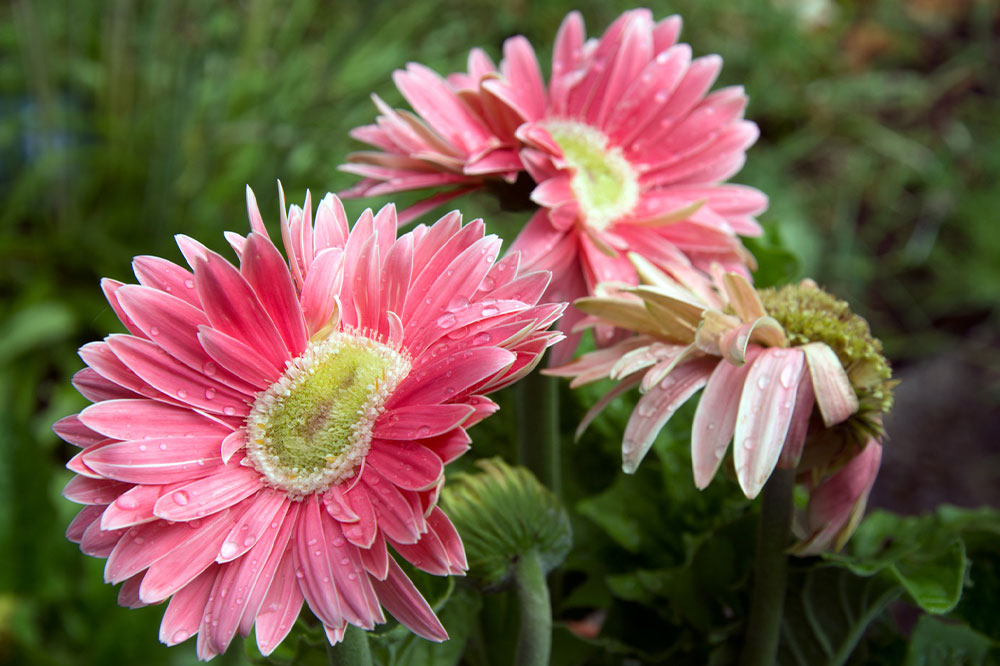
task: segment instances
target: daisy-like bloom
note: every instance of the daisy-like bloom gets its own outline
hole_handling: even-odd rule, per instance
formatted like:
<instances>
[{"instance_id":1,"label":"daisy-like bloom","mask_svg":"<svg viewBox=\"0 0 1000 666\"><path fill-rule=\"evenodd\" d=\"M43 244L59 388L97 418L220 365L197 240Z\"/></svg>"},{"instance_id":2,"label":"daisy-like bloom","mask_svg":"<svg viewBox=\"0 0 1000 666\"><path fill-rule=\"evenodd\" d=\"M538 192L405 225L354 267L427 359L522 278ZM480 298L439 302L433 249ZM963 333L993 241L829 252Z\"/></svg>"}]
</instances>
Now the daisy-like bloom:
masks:
<instances>
[{"instance_id":1,"label":"daisy-like bloom","mask_svg":"<svg viewBox=\"0 0 1000 666\"><path fill-rule=\"evenodd\" d=\"M812 545L842 543L856 524L879 466L882 415L892 405L891 371L865 321L809 280L779 289L755 290L741 275L720 272L714 284L706 280L698 294L688 290L640 256L630 256L644 282L639 287L602 285L597 296L577 300L577 306L599 320L639 334L611 347L593 352L549 373L573 378L574 387L606 376L621 382L585 416L582 430L613 397L636 385L643 391L623 436L623 469L634 473L659 431L681 405L704 388L692 427L692 456L695 485L704 489L719 469L731 440L736 477L747 498L756 497L776 466L798 470L800 480L816 490L802 533Z\"/></svg>"},{"instance_id":2,"label":"daisy-like bloom","mask_svg":"<svg viewBox=\"0 0 1000 666\"><path fill-rule=\"evenodd\" d=\"M356 129L355 137L381 148L384 153L359 153L345 169L368 177L351 194L367 194L432 185L469 183L470 163L460 157L487 146L500 172L510 175L511 145L516 145L521 167L536 183L530 198L541 207L514 243L526 265L553 271L549 300L566 300L592 293L600 281L638 282L625 253L635 251L683 282L694 268L706 270L713 262L743 274L753 260L737 237L761 233L754 216L767 209L767 197L753 188L722 183L742 167L746 150L758 137L757 125L742 118L747 99L741 87L724 88L707 95L722 65L718 55L693 59L690 46L676 43L682 22L676 15L655 23L647 8L623 13L599 39L586 40L580 13L569 13L559 30L554 47L550 82L546 87L532 45L521 35L507 40L498 72L480 50L470 56L469 73L449 76L450 87L415 64L396 76L397 85L442 141L430 141L425 131L420 141L388 140L388 128L418 121L407 115L395 123L384 106L378 126ZM458 158L450 171L442 170L440 156L448 145ZM583 316L571 309L563 328L568 331ZM474 140L460 152L457 135ZM610 340L610 329L597 329L602 343ZM573 344L561 348L571 355Z\"/></svg>"},{"instance_id":3,"label":"daisy-like bloom","mask_svg":"<svg viewBox=\"0 0 1000 666\"><path fill-rule=\"evenodd\" d=\"M467 566L463 546L450 521L437 506L445 465L469 448L466 429L497 409L486 394L524 377L559 335L545 331L562 312L562 304L537 304L550 276L520 272L515 254L496 262L501 241L476 221L463 226L457 211L397 238L394 208L365 212L350 231L340 201L330 194L320 203L313 226L310 199L281 217L281 232L288 263L270 240L249 189L250 235L226 234L240 261L238 267L188 237L177 239L191 270L156 257L137 257L133 263L139 285L103 281L109 303L128 330L81 348L86 367L73 382L95 404L53 426L64 440L84 448L67 466L77 474L63 492L68 499L85 505L66 533L87 554L107 558L106 581L123 584L119 602L132 607L168 601L159 638L170 646L198 633L197 652L202 660L224 651L237 631L246 636L254 626L258 645L266 655L286 636L305 601L336 643L349 624L369 629L384 621L383 608L418 635L437 642L448 638L443 626L395 560L399 556L433 575L461 574Z\"/></svg>"}]
</instances>

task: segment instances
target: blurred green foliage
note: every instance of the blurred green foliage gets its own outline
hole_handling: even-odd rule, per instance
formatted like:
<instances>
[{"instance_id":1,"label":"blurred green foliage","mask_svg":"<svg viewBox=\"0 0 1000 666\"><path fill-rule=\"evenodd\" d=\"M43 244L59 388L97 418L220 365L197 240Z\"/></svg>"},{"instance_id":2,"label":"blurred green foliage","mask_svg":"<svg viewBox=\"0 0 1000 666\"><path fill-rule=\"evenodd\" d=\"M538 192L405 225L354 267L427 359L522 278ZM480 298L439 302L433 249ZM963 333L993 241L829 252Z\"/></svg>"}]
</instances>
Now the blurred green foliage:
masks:
<instances>
[{"instance_id":1,"label":"blurred green foliage","mask_svg":"<svg viewBox=\"0 0 1000 666\"><path fill-rule=\"evenodd\" d=\"M101 562L84 557L61 535L76 509L59 496L70 475L62 466L74 451L51 434L50 423L86 404L69 383L81 344L121 329L97 288L101 275L129 281L129 258L140 253L180 258L170 236L182 232L224 250L221 231L246 229L242 187L253 186L269 224L277 223L275 178L282 178L291 201L301 201L306 186L317 194L346 187L354 180L336 169L354 145L346 131L373 119L370 91L401 105L390 72L414 59L443 72L463 68L468 49L479 44L497 58L503 38L520 32L531 38L545 63L558 22L573 5L552 1L344 2L249 0L240 3L92 1L40 3L18 0L0 5L0 427L0 662L27 664L193 664L193 646L165 649L154 640L161 609L118 609L115 590L101 582ZM763 132L738 180L758 187L771 195L767 238L754 246L768 262L766 282L795 271L818 278L868 317L896 362L915 362L961 345L973 345L981 363L996 369L1000 286L1000 186L1000 17L994 0L753 0L677 0L669 8L685 16L684 37L698 54L720 53L726 62L719 84L744 84L752 98L748 113ZM599 605L613 592L626 597L642 579L619 578L610 592L604 581L613 542L596 538L613 494L624 491L606 470L617 454L617 433L609 426L601 442L577 445L574 470L590 475L565 481L571 501L589 497L573 520L578 545L569 563L594 574L571 592L580 606ZM661 560L624 559L632 566L657 567L659 585L699 547L679 534L659 534ZM459 201L467 218L482 216L510 241L522 219L483 195ZM592 33L601 31L628 4L589 0L578 3ZM475 435L483 453L505 453L501 417ZM696 496L679 499L699 503L704 512L725 504L721 493ZM640 631L652 620L626 614L613 619L619 628ZM624 549L643 533L622 522L614 539ZM246 663L238 643L219 663ZM348 202L351 217L382 201ZM928 623L918 635L932 637L949 631ZM570 433L581 413L569 411L562 417ZM660 465L680 465L676 457L660 456ZM973 640L959 631L948 640Z\"/></svg>"}]
</instances>

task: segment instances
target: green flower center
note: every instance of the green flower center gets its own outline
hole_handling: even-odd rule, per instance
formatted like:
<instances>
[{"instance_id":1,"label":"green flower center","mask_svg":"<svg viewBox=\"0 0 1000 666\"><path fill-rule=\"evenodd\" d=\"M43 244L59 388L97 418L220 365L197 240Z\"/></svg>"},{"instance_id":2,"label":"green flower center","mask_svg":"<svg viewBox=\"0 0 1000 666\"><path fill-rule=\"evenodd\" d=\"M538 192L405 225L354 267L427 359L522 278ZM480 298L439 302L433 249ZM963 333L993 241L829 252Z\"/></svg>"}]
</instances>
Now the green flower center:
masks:
<instances>
[{"instance_id":1,"label":"green flower center","mask_svg":"<svg viewBox=\"0 0 1000 666\"><path fill-rule=\"evenodd\" d=\"M571 188L587 225L598 231L604 230L616 220L632 211L639 199L638 175L618 147L609 147L608 137L589 125L567 121L556 121L546 124L546 129L561 149L565 160L573 170Z\"/></svg>"},{"instance_id":2,"label":"green flower center","mask_svg":"<svg viewBox=\"0 0 1000 666\"><path fill-rule=\"evenodd\" d=\"M894 382L891 367L882 352L882 343L873 336L866 320L852 311L847 303L822 290L811 281L804 281L798 284L785 286L778 289L763 289L758 292L766 311L782 325L792 346L816 342L825 343L835 352L846 372L859 398L860 406L858 414L869 430L882 431L876 415L887 412L892 407Z\"/></svg>"},{"instance_id":3,"label":"green flower center","mask_svg":"<svg viewBox=\"0 0 1000 666\"><path fill-rule=\"evenodd\" d=\"M386 399L410 370L410 363L399 351L364 336L335 333L325 340L309 344L305 352L289 364L283 376L257 397L247 420L247 459L267 480L269 485L284 490L297 500L351 478L369 450L374 422L383 411Z\"/></svg>"}]
</instances>

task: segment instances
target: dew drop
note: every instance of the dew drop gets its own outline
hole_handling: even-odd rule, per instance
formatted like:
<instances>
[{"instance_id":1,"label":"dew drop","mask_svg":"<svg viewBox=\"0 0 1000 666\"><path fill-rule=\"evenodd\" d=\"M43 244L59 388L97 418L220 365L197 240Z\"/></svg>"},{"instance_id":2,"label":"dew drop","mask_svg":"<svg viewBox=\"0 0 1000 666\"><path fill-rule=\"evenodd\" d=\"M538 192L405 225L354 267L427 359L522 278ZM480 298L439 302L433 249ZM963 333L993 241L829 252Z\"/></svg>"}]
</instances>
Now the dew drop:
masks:
<instances>
[{"instance_id":1,"label":"dew drop","mask_svg":"<svg viewBox=\"0 0 1000 666\"><path fill-rule=\"evenodd\" d=\"M140 503L134 498L127 495L122 495L116 499L115 503L120 509L128 511L136 509Z\"/></svg>"},{"instance_id":2,"label":"dew drop","mask_svg":"<svg viewBox=\"0 0 1000 666\"><path fill-rule=\"evenodd\" d=\"M252 536L247 536L243 541L243 546L245 547L249 547L253 545L255 541L254 537Z\"/></svg>"},{"instance_id":3,"label":"dew drop","mask_svg":"<svg viewBox=\"0 0 1000 666\"><path fill-rule=\"evenodd\" d=\"M447 309L451 312L455 312L467 307L469 302L468 298L462 295L458 295L449 302Z\"/></svg>"},{"instance_id":4,"label":"dew drop","mask_svg":"<svg viewBox=\"0 0 1000 666\"><path fill-rule=\"evenodd\" d=\"M355 573L349 573L347 577L348 579L352 581L356 579L357 577Z\"/></svg>"},{"instance_id":5,"label":"dew drop","mask_svg":"<svg viewBox=\"0 0 1000 666\"><path fill-rule=\"evenodd\" d=\"M485 305L482 310L482 316L486 317L490 317L499 314L499 309L494 305Z\"/></svg>"},{"instance_id":6,"label":"dew drop","mask_svg":"<svg viewBox=\"0 0 1000 666\"><path fill-rule=\"evenodd\" d=\"M482 290L488 291L494 289L495 285L493 278L486 276L488 277L484 277L481 283L480 288Z\"/></svg>"},{"instance_id":7,"label":"dew drop","mask_svg":"<svg viewBox=\"0 0 1000 666\"><path fill-rule=\"evenodd\" d=\"M235 412L235 408L234 408L230 406L225 406L223 412L224 410L224 414L232 416Z\"/></svg>"},{"instance_id":8,"label":"dew drop","mask_svg":"<svg viewBox=\"0 0 1000 666\"><path fill-rule=\"evenodd\" d=\"M345 544L345 540L341 537L336 537L333 541L333 545L338 548L343 547Z\"/></svg>"},{"instance_id":9,"label":"dew drop","mask_svg":"<svg viewBox=\"0 0 1000 666\"><path fill-rule=\"evenodd\" d=\"M189 632L182 630L177 630L173 635L171 639L174 644L179 643L185 641L189 636Z\"/></svg>"},{"instance_id":10,"label":"dew drop","mask_svg":"<svg viewBox=\"0 0 1000 666\"><path fill-rule=\"evenodd\" d=\"M138 446L138 450L141 451L146 451L147 448L145 444L141 444Z\"/></svg>"},{"instance_id":11,"label":"dew drop","mask_svg":"<svg viewBox=\"0 0 1000 666\"><path fill-rule=\"evenodd\" d=\"M156 326L152 326L149 330L150 335L154 336L159 335L160 331L160 329Z\"/></svg>"},{"instance_id":12,"label":"dew drop","mask_svg":"<svg viewBox=\"0 0 1000 666\"><path fill-rule=\"evenodd\" d=\"M784 388L789 389L793 386L795 378L794 368L787 364L782 370L779 376L779 381Z\"/></svg>"},{"instance_id":13,"label":"dew drop","mask_svg":"<svg viewBox=\"0 0 1000 666\"><path fill-rule=\"evenodd\" d=\"M303 570L301 568L297 568L295 574L296 578L301 579L303 579L305 575Z\"/></svg>"},{"instance_id":14,"label":"dew drop","mask_svg":"<svg viewBox=\"0 0 1000 666\"><path fill-rule=\"evenodd\" d=\"M347 557L345 557L340 560L340 564L343 566L350 564L350 559Z\"/></svg>"},{"instance_id":15,"label":"dew drop","mask_svg":"<svg viewBox=\"0 0 1000 666\"><path fill-rule=\"evenodd\" d=\"M479 334L473 339L473 343L478 345L482 345L489 344L492 340L492 335L484 332Z\"/></svg>"},{"instance_id":16,"label":"dew drop","mask_svg":"<svg viewBox=\"0 0 1000 666\"><path fill-rule=\"evenodd\" d=\"M707 429L710 430L710 431L715 429L716 427L717 426L713 423L709 423L707 426Z\"/></svg>"},{"instance_id":17,"label":"dew drop","mask_svg":"<svg viewBox=\"0 0 1000 666\"><path fill-rule=\"evenodd\" d=\"M210 376L215 375L217 371L217 367L215 363L210 361L206 361L203 366L203 371L206 375Z\"/></svg>"},{"instance_id":18,"label":"dew drop","mask_svg":"<svg viewBox=\"0 0 1000 666\"><path fill-rule=\"evenodd\" d=\"M188 391L182 388L177 390L176 394L179 398L184 399L188 396Z\"/></svg>"},{"instance_id":19,"label":"dew drop","mask_svg":"<svg viewBox=\"0 0 1000 666\"><path fill-rule=\"evenodd\" d=\"M230 541L226 541L221 547L220 552L220 556L225 559L229 559L235 556L239 550L238 545Z\"/></svg>"},{"instance_id":20,"label":"dew drop","mask_svg":"<svg viewBox=\"0 0 1000 666\"><path fill-rule=\"evenodd\" d=\"M753 439L749 437L748 437L744 439L743 444L743 448L748 451L752 449L754 444Z\"/></svg>"},{"instance_id":21,"label":"dew drop","mask_svg":"<svg viewBox=\"0 0 1000 666\"><path fill-rule=\"evenodd\" d=\"M445 329L449 329L453 327L457 322L455 315L450 313L446 313L437 319L437 324L440 328Z\"/></svg>"},{"instance_id":22,"label":"dew drop","mask_svg":"<svg viewBox=\"0 0 1000 666\"><path fill-rule=\"evenodd\" d=\"M757 385L760 389L765 389L768 384L770 378L765 375L758 378Z\"/></svg>"},{"instance_id":23,"label":"dew drop","mask_svg":"<svg viewBox=\"0 0 1000 666\"><path fill-rule=\"evenodd\" d=\"M204 395L207 400L213 400L217 392L216 389L210 387L205 389Z\"/></svg>"},{"instance_id":24,"label":"dew drop","mask_svg":"<svg viewBox=\"0 0 1000 666\"><path fill-rule=\"evenodd\" d=\"M162 451L166 451L167 449L167 444L165 443L160 443L158 448Z\"/></svg>"},{"instance_id":25,"label":"dew drop","mask_svg":"<svg viewBox=\"0 0 1000 666\"><path fill-rule=\"evenodd\" d=\"M183 506L188 504L190 499L187 493L183 490L174 492L173 498L176 504Z\"/></svg>"}]
</instances>

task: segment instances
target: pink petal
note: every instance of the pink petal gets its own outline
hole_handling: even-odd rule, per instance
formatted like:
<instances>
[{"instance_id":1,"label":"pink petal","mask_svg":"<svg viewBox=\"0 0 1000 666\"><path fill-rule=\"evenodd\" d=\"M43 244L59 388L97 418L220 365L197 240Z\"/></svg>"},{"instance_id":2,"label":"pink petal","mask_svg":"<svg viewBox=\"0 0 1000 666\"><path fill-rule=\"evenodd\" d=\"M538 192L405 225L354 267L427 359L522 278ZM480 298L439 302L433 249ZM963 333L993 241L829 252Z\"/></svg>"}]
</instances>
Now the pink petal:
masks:
<instances>
[{"instance_id":1,"label":"pink petal","mask_svg":"<svg viewBox=\"0 0 1000 666\"><path fill-rule=\"evenodd\" d=\"M364 484L358 481L350 491L345 492L342 497L349 504L354 520L349 523L342 523L341 527L346 539L360 548L367 548L371 546L376 537L378 530L378 517L369 496L368 487ZM328 504L328 513L334 505ZM366 470L361 472L363 478L367 472ZM339 515L330 513L335 519Z\"/></svg>"},{"instance_id":2,"label":"pink petal","mask_svg":"<svg viewBox=\"0 0 1000 666\"><path fill-rule=\"evenodd\" d=\"M826 426L830 427L842 422L857 411L859 407L857 396L838 358L831 348L822 343L811 343L800 347L806 356L815 396Z\"/></svg>"},{"instance_id":3,"label":"pink petal","mask_svg":"<svg viewBox=\"0 0 1000 666\"><path fill-rule=\"evenodd\" d=\"M373 437L380 439L403 440L432 437L446 432L461 425L476 410L469 405L447 404L445 405L411 405L389 410L382 414L374 425Z\"/></svg>"},{"instance_id":4,"label":"pink petal","mask_svg":"<svg viewBox=\"0 0 1000 666\"><path fill-rule=\"evenodd\" d=\"M763 350L749 370L740 402L734 436L734 462L740 486L748 498L755 498L770 476L778 460L793 416L798 385L804 368L805 355L797 349L768 348Z\"/></svg>"},{"instance_id":5,"label":"pink petal","mask_svg":"<svg viewBox=\"0 0 1000 666\"><path fill-rule=\"evenodd\" d=\"M198 329L198 341L207 354L219 365L259 390L264 390L281 376L282 371L267 358L242 342L210 327L205 326Z\"/></svg>"},{"instance_id":6,"label":"pink petal","mask_svg":"<svg viewBox=\"0 0 1000 666\"><path fill-rule=\"evenodd\" d=\"M245 414L248 410L248 395L210 378L203 373L192 369L167 355L156 344L137 338L114 334L107 339L108 344L116 356L141 379L158 390L190 405L213 413L230 415Z\"/></svg>"},{"instance_id":7,"label":"pink petal","mask_svg":"<svg viewBox=\"0 0 1000 666\"><path fill-rule=\"evenodd\" d=\"M81 447L91 446L105 440L104 436L92 430L84 425L77 414L74 414L63 418L55 422L52 427L55 434L68 443Z\"/></svg>"},{"instance_id":8,"label":"pink petal","mask_svg":"<svg viewBox=\"0 0 1000 666\"><path fill-rule=\"evenodd\" d=\"M402 624L418 635L428 640L440 642L448 639L448 634L424 598L394 560L390 557L388 574L385 580L372 579L371 582L382 605Z\"/></svg>"},{"instance_id":9,"label":"pink petal","mask_svg":"<svg viewBox=\"0 0 1000 666\"><path fill-rule=\"evenodd\" d=\"M232 523L232 519L228 511L222 511L214 522L201 529L171 550L167 555L151 563L140 588L140 600L150 604L162 601L192 581L213 564L219 548Z\"/></svg>"},{"instance_id":10,"label":"pink petal","mask_svg":"<svg viewBox=\"0 0 1000 666\"><path fill-rule=\"evenodd\" d=\"M330 549L331 545L325 534L318 500L314 495L304 501L294 542L295 558L304 575L299 578L299 586L311 610L325 624L333 626L343 623L343 611L336 587L331 583L333 574L330 567L331 557Z\"/></svg>"},{"instance_id":11,"label":"pink petal","mask_svg":"<svg viewBox=\"0 0 1000 666\"><path fill-rule=\"evenodd\" d=\"M323 250L336 247L343 249L350 232L343 205L339 198L331 194L327 194L320 203L317 209L314 236L314 250L318 256Z\"/></svg>"},{"instance_id":12,"label":"pink petal","mask_svg":"<svg viewBox=\"0 0 1000 666\"><path fill-rule=\"evenodd\" d=\"M105 505L86 505L76 515L67 528L65 535L68 540L75 543L80 543L87 529L95 522L99 522L102 513L105 509Z\"/></svg>"},{"instance_id":13,"label":"pink petal","mask_svg":"<svg viewBox=\"0 0 1000 666\"><path fill-rule=\"evenodd\" d=\"M337 305L337 296L341 289L341 281L343 277L343 250L339 248L328 248L318 253L306 276L301 296L301 307L309 335L315 334L328 323Z\"/></svg>"},{"instance_id":14,"label":"pink petal","mask_svg":"<svg viewBox=\"0 0 1000 666\"><path fill-rule=\"evenodd\" d=\"M133 269L140 284L169 294L184 301L193 306L200 308L200 300L196 291L192 272L167 260L153 256L139 256L132 260Z\"/></svg>"},{"instance_id":15,"label":"pink petal","mask_svg":"<svg viewBox=\"0 0 1000 666\"><path fill-rule=\"evenodd\" d=\"M119 592L118 601L119 606L130 608L139 608L147 605L139 597L139 591L144 574L138 574L124 582Z\"/></svg>"},{"instance_id":16,"label":"pink petal","mask_svg":"<svg viewBox=\"0 0 1000 666\"><path fill-rule=\"evenodd\" d=\"M137 393L122 387L106 379L90 367L82 369L75 373L72 379L72 384L84 397L93 402L118 399L141 397Z\"/></svg>"},{"instance_id":17,"label":"pink petal","mask_svg":"<svg viewBox=\"0 0 1000 666\"><path fill-rule=\"evenodd\" d=\"M105 581L111 583L118 583L146 569L151 565L179 548L203 541L203 537L214 535L220 524L231 525L231 518L224 512L212 516L205 520L171 524L160 521L138 525L127 530L109 557L105 567Z\"/></svg>"},{"instance_id":18,"label":"pink petal","mask_svg":"<svg viewBox=\"0 0 1000 666\"><path fill-rule=\"evenodd\" d=\"M463 573L468 567L463 544L457 530L445 514L439 507L435 506L428 516L428 524L444 545L451 567L451 573L457 575Z\"/></svg>"},{"instance_id":19,"label":"pink petal","mask_svg":"<svg viewBox=\"0 0 1000 666\"><path fill-rule=\"evenodd\" d=\"M138 485L120 496L106 508L101 517L101 525L103 529L118 529L150 522L156 519L153 513L153 507L161 495L182 484L178 483L164 486L156 485Z\"/></svg>"},{"instance_id":20,"label":"pink petal","mask_svg":"<svg viewBox=\"0 0 1000 666\"><path fill-rule=\"evenodd\" d=\"M101 279L101 287L109 304L112 308L118 318L129 332L134 335L141 337L146 337L145 333L132 321L121 307L118 301L116 293L124 284L118 281L107 278Z\"/></svg>"},{"instance_id":21,"label":"pink petal","mask_svg":"<svg viewBox=\"0 0 1000 666\"><path fill-rule=\"evenodd\" d=\"M84 362L106 379L138 394L173 404L184 405L184 403L157 390L141 379L123 362L115 354L107 342L91 342L80 348L79 353Z\"/></svg>"},{"instance_id":22,"label":"pink petal","mask_svg":"<svg viewBox=\"0 0 1000 666\"><path fill-rule=\"evenodd\" d=\"M160 625L159 640L170 647L186 640L196 633L201 623L209 596L219 571L219 567L213 566L208 568L196 578L173 595L167 607Z\"/></svg>"},{"instance_id":23,"label":"pink petal","mask_svg":"<svg viewBox=\"0 0 1000 666\"><path fill-rule=\"evenodd\" d=\"M213 328L233 337L256 349L275 366L284 368L284 363L291 358L281 336L251 287L234 267L217 254L210 252L205 259L198 262L195 272L195 281L207 316Z\"/></svg>"},{"instance_id":24,"label":"pink petal","mask_svg":"<svg viewBox=\"0 0 1000 666\"><path fill-rule=\"evenodd\" d=\"M273 613L278 612L279 616L297 602L295 609L296 615L302 603L302 597L296 577L294 553L291 538L298 525L301 502L288 502L282 519L274 521L268 529L278 529L272 545L269 545L270 537L265 535L264 540L255 545L254 549L270 548L266 561L259 574L252 590L247 596L247 601L239 627L241 635L248 636L259 613L261 618L267 617L263 624L257 624L258 641L262 634L277 630L287 632L290 627L282 624L283 620L275 617ZM288 606L275 607L283 598ZM284 589L286 585L294 589L294 593ZM278 626L272 625L272 619ZM268 631L264 632L265 625Z\"/></svg>"},{"instance_id":25,"label":"pink petal","mask_svg":"<svg viewBox=\"0 0 1000 666\"><path fill-rule=\"evenodd\" d=\"M813 411L815 400L811 381L807 373L803 373L799 383L792 419L788 431L777 465L784 469L794 469L798 467L801 458Z\"/></svg>"},{"instance_id":26,"label":"pink petal","mask_svg":"<svg viewBox=\"0 0 1000 666\"><path fill-rule=\"evenodd\" d=\"M147 399L121 399L105 401L89 406L80 413L79 418L83 424L107 437L121 440L158 439L192 436L209 436L224 437L229 431L224 426L193 411Z\"/></svg>"},{"instance_id":27,"label":"pink petal","mask_svg":"<svg viewBox=\"0 0 1000 666\"><path fill-rule=\"evenodd\" d=\"M362 563L358 549L343 538L339 523L323 511L319 511L324 525L326 537L330 542L330 565L337 590L343 602L342 607L345 617L352 623L371 630L374 625L385 621L377 597Z\"/></svg>"},{"instance_id":28,"label":"pink petal","mask_svg":"<svg viewBox=\"0 0 1000 666\"><path fill-rule=\"evenodd\" d=\"M84 454L83 460L88 467L109 478L135 483L158 484L194 479L214 473L221 463L219 452L221 436L196 436L181 438L154 438L118 442Z\"/></svg>"},{"instance_id":29,"label":"pink petal","mask_svg":"<svg viewBox=\"0 0 1000 666\"><path fill-rule=\"evenodd\" d=\"M207 478L200 479L184 485L159 499L154 506L154 514L167 521L187 521L203 517L228 508L259 492L263 487L263 479L258 471L250 467L236 464L223 468Z\"/></svg>"},{"instance_id":30,"label":"pink petal","mask_svg":"<svg viewBox=\"0 0 1000 666\"><path fill-rule=\"evenodd\" d=\"M414 543L419 539L424 523L423 515L414 512L414 508L408 500L393 483L383 477L374 469L366 467L359 484L353 492L357 492L363 485L377 517L378 526L388 538L400 543Z\"/></svg>"},{"instance_id":31,"label":"pink petal","mask_svg":"<svg viewBox=\"0 0 1000 666\"><path fill-rule=\"evenodd\" d=\"M253 232L248 237L241 263L240 271L256 294L292 356L297 356L304 351L308 337L299 302L288 268L277 249L266 237ZM312 262L312 253L310 248L309 261Z\"/></svg>"},{"instance_id":32,"label":"pink petal","mask_svg":"<svg viewBox=\"0 0 1000 666\"><path fill-rule=\"evenodd\" d=\"M239 516L220 547L217 562L224 563L237 559L246 553L258 543L264 534L272 534L268 530L269 526L276 535L277 524L283 520L287 511L288 499L284 493L267 488L263 488L252 501L245 512Z\"/></svg>"},{"instance_id":33,"label":"pink petal","mask_svg":"<svg viewBox=\"0 0 1000 666\"><path fill-rule=\"evenodd\" d=\"M446 357L424 367L424 377L418 377L412 373L399 386L387 402L386 409L394 409L411 404L437 404L454 398L513 363L516 357L507 350L487 347L468 350L458 354Z\"/></svg>"},{"instance_id":34,"label":"pink petal","mask_svg":"<svg viewBox=\"0 0 1000 666\"><path fill-rule=\"evenodd\" d=\"M361 548L360 551L361 558L366 570L373 576L379 580L384 580L388 574L388 565L389 559L385 539L380 535L374 539L370 548Z\"/></svg>"},{"instance_id":35,"label":"pink petal","mask_svg":"<svg viewBox=\"0 0 1000 666\"><path fill-rule=\"evenodd\" d=\"M747 364L736 366L724 360L719 362L709 378L696 411L692 429L692 458L695 485L700 489L707 487L718 469L734 432L740 400L747 374L760 349L754 348L750 350Z\"/></svg>"},{"instance_id":36,"label":"pink petal","mask_svg":"<svg viewBox=\"0 0 1000 666\"><path fill-rule=\"evenodd\" d=\"M660 430L681 405L706 384L711 373L717 363L717 359L706 358L687 362L680 365L668 376L639 399L636 409L629 420L624 434L622 447L623 469L626 473L634 473L639 464L650 448Z\"/></svg>"},{"instance_id":37,"label":"pink petal","mask_svg":"<svg viewBox=\"0 0 1000 666\"><path fill-rule=\"evenodd\" d=\"M291 549L287 553L280 561L257 616L255 633L258 648L264 656L268 655L282 642L294 625L297 617L299 616L304 598L296 579L294 560Z\"/></svg>"},{"instance_id":38,"label":"pink petal","mask_svg":"<svg viewBox=\"0 0 1000 666\"><path fill-rule=\"evenodd\" d=\"M444 472L442 460L429 449L416 442L398 442L390 440L373 440L365 464L375 469L385 478L401 488L411 490L424 490L434 486L442 477Z\"/></svg>"},{"instance_id":39,"label":"pink petal","mask_svg":"<svg viewBox=\"0 0 1000 666\"><path fill-rule=\"evenodd\" d=\"M72 502L91 505L106 505L111 503L120 495L133 487L129 484L107 479L96 479L79 476L74 476L63 489L63 496Z\"/></svg>"},{"instance_id":40,"label":"pink petal","mask_svg":"<svg viewBox=\"0 0 1000 666\"><path fill-rule=\"evenodd\" d=\"M90 556L103 558L109 555L123 535L123 530L101 530L100 521L95 521L86 529L80 541L80 548L82 552Z\"/></svg>"}]
</instances>

